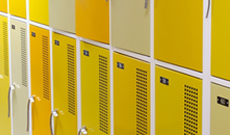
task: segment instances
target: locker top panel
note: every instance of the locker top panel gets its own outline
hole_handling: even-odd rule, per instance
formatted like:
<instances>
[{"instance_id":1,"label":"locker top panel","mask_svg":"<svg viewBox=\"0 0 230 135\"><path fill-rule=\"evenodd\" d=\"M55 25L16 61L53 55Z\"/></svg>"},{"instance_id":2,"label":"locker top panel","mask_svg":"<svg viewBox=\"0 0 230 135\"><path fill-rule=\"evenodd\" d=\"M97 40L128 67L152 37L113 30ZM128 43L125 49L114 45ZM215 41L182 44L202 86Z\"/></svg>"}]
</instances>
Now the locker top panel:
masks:
<instances>
[{"instance_id":1,"label":"locker top panel","mask_svg":"<svg viewBox=\"0 0 230 135\"><path fill-rule=\"evenodd\" d=\"M9 0L9 11L11 15L17 16L22 18L26 18L26 0Z\"/></svg>"},{"instance_id":2,"label":"locker top panel","mask_svg":"<svg viewBox=\"0 0 230 135\"><path fill-rule=\"evenodd\" d=\"M7 9L8 9L7 6L7 0L0 0L0 4L1 2L0 7L0 11L7 13L8 12Z\"/></svg>"},{"instance_id":3,"label":"locker top panel","mask_svg":"<svg viewBox=\"0 0 230 135\"><path fill-rule=\"evenodd\" d=\"M116 53L114 53L114 110L114 134L116 135L139 134L143 134L150 135L150 64L133 58Z\"/></svg>"},{"instance_id":4,"label":"locker top panel","mask_svg":"<svg viewBox=\"0 0 230 135\"><path fill-rule=\"evenodd\" d=\"M230 11L229 7L230 5L230 1L226 0L222 0L220 1L216 0L212 0L212 13L211 20L212 18L211 27L211 73L212 75L223 79L230 80L230 71L229 73L230 63L225 59L230 57L229 51L230 47L229 48L230 39L228 36L230 33L230 29L229 25L230 21L230 17L229 13Z\"/></svg>"},{"instance_id":5,"label":"locker top panel","mask_svg":"<svg viewBox=\"0 0 230 135\"><path fill-rule=\"evenodd\" d=\"M109 1L107 0L94 1L90 0L83 0L85 1L80 0L76 0L76 35L82 37L101 42L109 44Z\"/></svg>"},{"instance_id":6,"label":"locker top panel","mask_svg":"<svg viewBox=\"0 0 230 135\"><path fill-rule=\"evenodd\" d=\"M192 69L197 71L202 72L202 62L203 56L202 58L203 46L203 0L184 1L186 0L177 0L173 1L169 0L155 0L154 9L154 54L156 59L164 61L181 66Z\"/></svg>"},{"instance_id":7,"label":"locker top panel","mask_svg":"<svg viewBox=\"0 0 230 135\"><path fill-rule=\"evenodd\" d=\"M68 2L65 0L49 0L49 19L50 27L61 30L68 32L75 33L75 28L76 30L75 24L76 26L75 19L75 0L68 0Z\"/></svg>"},{"instance_id":8,"label":"locker top panel","mask_svg":"<svg viewBox=\"0 0 230 135\"><path fill-rule=\"evenodd\" d=\"M30 0L29 3L30 9L29 7L30 11L30 20L32 20L32 21L40 23L45 25L49 25L49 1L47 0Z\"/></svg>"},{"instance_id":9,"label":"locker top panel","mask_svg":"<svg viewBox=\"0 0 230 135\"><path fill-rule=\"evenodd\" d=\"M146 0L139 0L135 1L131 0L114 0L112 1L111 2L111 37L112 45L119 48L145 55L150 56L150 44L150 1Z\"/></svg>"}]
</instances>

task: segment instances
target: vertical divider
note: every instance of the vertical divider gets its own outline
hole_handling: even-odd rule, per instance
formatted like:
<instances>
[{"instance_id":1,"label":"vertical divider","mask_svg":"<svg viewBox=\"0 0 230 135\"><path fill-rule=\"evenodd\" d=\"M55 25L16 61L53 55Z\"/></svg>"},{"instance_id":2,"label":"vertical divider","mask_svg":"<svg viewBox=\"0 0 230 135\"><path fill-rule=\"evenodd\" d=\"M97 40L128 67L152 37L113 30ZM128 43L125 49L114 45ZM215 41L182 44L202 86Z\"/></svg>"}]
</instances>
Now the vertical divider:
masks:
<instances>
[{"instance_id":1,"label":"vertical divider","mask_svg":"<svg viewBox=\"0 0 230 135\"><path fill-rule=\"evenodd\" d=\"M150 135L155 135L155 68L154 51L154 0L150 0L150 69L151 67L150 72L150 83L151 81L150 86Z\"/></svg>"},{"instance_id":2,"label":"vertical divider","mask_svg":"<svg viewBox=\"0 0 230 135\"><path fill-rule=\"evenodd\" d=\"M202 134L205 135L210 135L210 99L211 91L210 93L211 78L210 71L211 67L211 10L208 11L210 12L208 17L206 20L206 15L208 3L208 0L204 0L203 8L203 90L202 97L203 95L202 112Z\"/></svg>"}]
</instances>

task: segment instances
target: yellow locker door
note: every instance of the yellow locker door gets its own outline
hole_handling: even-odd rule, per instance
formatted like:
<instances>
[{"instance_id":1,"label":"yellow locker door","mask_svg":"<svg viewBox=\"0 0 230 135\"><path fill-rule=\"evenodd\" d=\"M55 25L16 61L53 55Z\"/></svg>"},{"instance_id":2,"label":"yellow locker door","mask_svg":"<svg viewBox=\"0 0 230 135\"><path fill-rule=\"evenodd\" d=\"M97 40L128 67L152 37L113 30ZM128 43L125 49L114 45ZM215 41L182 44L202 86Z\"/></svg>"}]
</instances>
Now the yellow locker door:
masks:
<instances>
[{"instance_id":1,"label":"yellow locker door","mask_svg":"<svg viewBox=\"0 0 230 135\"><path fill-rule=\"evenodd\" d=\"M202 80L186 75L176 72L160 67L156 66L155 75L155 105L156 115L155 113L156 121L155 119L156 125L156 135L201 135L202 133Z\"/></svg>"},{"instance_id":2,"label":"yellow locker door","mask_svg":"<svg viewBox=\"0 0 230 135\"><path fill-rule=\"evenodd\" d=\"M214 76L229 80L230 80L230 74L229 70L230 66L230 63L225 60L229 58L230 58L229 49L230 49L229 46L230 39L228 36L230 33L230 29L229 25L230 21L230 10L229 5L230 7L230 1L228 0L212 0L212 16L211 37L211 74Z\"/></svg>"},{"instance_id":3,"label":"yellow locker door","mask_svg":"<svg viewBox=\"0 0 230 135\"><path fill-rule=\"evenodd\" d=\"M26 0L9 0L9 13L12 15L17 16L22 18L26 18Z\"/></svg>"},{"instance_id":4,"label":"yellow locker door","mask_svg":"<svg viewBox=\"0 0 230 135\"><path fill-rule=\"evenodd\" d=\"M226 87L221 86L216 84L211 84L211 135L229 135L230 129L229 130L230 123L229 118L230 120L230 110L229 105L230 93L230 89Z\"/></svg>"},{"instance_id":5,"label":"yellow locker door","mask_svg":"<svg viewBox=\"0 0 230 135\"><path fill-rule=\"evenodd\" d=\"M145 55L150 56L150 0L111 0L111 31L112 45L119 48Z\"/></svg>"},{"instance_id":6,"label":"yellow locker door","mask_svg":"<svg viewBox=\"0 0 230 135\"><path fill-rule=\"evenodd\" d=\"M57 33L53 33L53 88L53 95L54 97L53 101L54 105L54 109L58 111L58 117L54 117L54 131L55 135L76 135L77 133L77 97L77 93L76 60L76 40L72 38L61 35Z\"/></svg>"},{"instance_id":7,"label":"yellow locker door","mask_svg":"<svg viewBox=\"0 0 230 135\"><path fill-rule=\"evenodd\" d=\"M114 53L114 110L114 135L150 135L150 64L133 58L116 53Z\"/></svg>"},{"instance_id":8,"label":"yellow locker door","mask_svg":"<svg viewBox=\"0 0 230 135\"><path fill-rule=\"evenodd\" d=\"M36 22L46 25L49 25L49 1L47 0L30 0L29 2L30 16L30 20Z\"/></svg>"},{"instance_id":9,"label":"yellow locker door","mask_svg":"<svg viewBox=\"0 0 230 135\"><path fill-rule=\"evenodd\" d=\"M0 122L0 134L3 135L11 135L11 120L10 116L9 118L7 117L8 111L7 112L8 104L8 98L7 100L9 85L10 82L9 77L9 58L8 35L8 22L6 17L0 16Z\"/></svg>"},{"instance_id":10,"label":"yellow locker door","mask_svg":"<svg viewBox=\"0 0 230 135\"><path fill-rule=\"evenodd\" d=\"M13 123L13 127L14 135L29 135L29 132L26 131L27 123L27 112L28 92L28 80L27 63L27 40L26 33L27 35L26 28L26 24L22 22L21 22L11 19L10 24L11 22L11 63L12 83L15 84L15 90L12 91L12 106L13 110L12 111Z\"/></svg>"},{"instance_id":11,"label":"yellow locker door","mask_svg":"<svg viewBox=\"0 0 230 135\"><path fill-rule=\"evenodd\" d=\"M0 4L1 2L0 7L0 11L7 13L8 12L7 9L7 0L0 0Z\"/></svg>"},{"instance_id":12,"label":"yellow locker door","mask_svg":"<svg viewBox=\"0 0 230 135\"><path fill-rule=\"evenodd\" d=\"M75 33L75 24L76 26L75 19L75 0L67 0L69 1L63 0L49 0L49 25L53 28L61 30L68 32Z\"/></svg>"},{"instance_id":13,"label":"yellow locker door","mask_svg":"<svg viewBox=\"0 0 230 135\"><path fill-rule=\"evenodd\" d=\"M202 72L202 61L203 39L203 0L193 0L189 1L181 0L155 0L154 9L154 53L156 59L160 60L181 66Z\"/></svg>"},{"instance_id":14,"label":"yellow locker door","mask_svg":"<svg viewBox=\"0 0 230 135\"><path fill-rule=\"evenodd\" d=\"M31 92L34 97L35 101L32 105L32 131L33 135L50 135L50 114L51 110L50 81L50 60L49 31L41 28L36 27L31 25L30 28L30 43L31 65Z\"/></svg>"},{"instance_id":15,"label":"yellow locker door","mask_svg":"<svg viewBox=\"0 0 230 135\"><path fill-rule=\"evenodd\" d=\"M109 50L103 49L87 43L85 42L81 42L81 84L82 118L82 126L85 126L87 130L89 135L110 135L110 67Z\"/></svg>"},{"instance_id":16,"label":"yellow locker door","mask_svg":"<svg viewBox=\"0 0 230 135\"><path fill-rule=\"evenodd\" d=\"M84 2L81 0L76 0L76 35L79 36L93 40L100 41L98 42L103 42L109 44L109 0L102 0L96 1L88 0L84 0Z\"/></svg>"}]
</instances>

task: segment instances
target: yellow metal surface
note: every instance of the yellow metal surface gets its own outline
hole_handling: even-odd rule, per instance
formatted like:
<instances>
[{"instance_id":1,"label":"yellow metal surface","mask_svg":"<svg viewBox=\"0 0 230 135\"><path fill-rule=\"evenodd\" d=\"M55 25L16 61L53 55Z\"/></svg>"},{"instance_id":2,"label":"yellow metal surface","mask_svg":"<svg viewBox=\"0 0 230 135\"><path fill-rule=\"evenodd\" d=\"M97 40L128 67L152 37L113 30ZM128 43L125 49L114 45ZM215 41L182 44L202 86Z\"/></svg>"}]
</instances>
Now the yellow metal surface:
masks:
<instances>
[{"instance_id":1,"label":"yellow metal surface","mask_svg":"<svg viewBox=\"0 0 230 135\"><path fill-rule=\"evenodd\" d=\"M130 135L139 134L150 135L150 64L139 60L116 53L114 53L114 110L114 135Z\"/></svg>"},{"instance_id":2,"label":"yellow metal surface","mask_svg":"<svg viewBox=\"0 0 230 135\"><path fill-rule=\"evenodd\" d=\"M202 80L192 77L176 72L163 68L156 66L155 85L155 92L156 100L155 98L156 112L155 116L156 120L156 135L176 135L189 134L202 135Z\"/></svg>"},{"instance_id":3,"label":"yellow metal surface","mask_svg":"<svg viewBox=\"0 0 230 135\"><path fill-rule=\"evenodd\" d=\"M109 50L103 49L87 43L83 42L81 42L81 90L82 112L82 126L86 126L86 127L88 131L88 135L110 135L110 69Z\"/></svg>"},{"instance_id":4,"label":"yellow metal surface","mask_svg":"<svg viewBox=\"0 0 230 135\"><path fill-rule=\"evenodd\" d=\"M230 19L230 10L229 5L230 7L230 1L226 0L212 0L212 17L211 38L211 74L214 76L225 79L230 80L230 73L229 69L230 67L230 63L226 61L227 60L225 59L230 57L229 48L230 50L229 45L230 39L228 36L230 33L230 25L229 27Z\"/></svg>"},{"instance_id":5,"label":"yellow metal surface","mask_svg":"<svg viewBox=\"0 0 230 135\"><path fill-rule=\"evenodd\" d=\"M68 32L75 33L76 28L75 25L76 25L75 20L75 0L67 0L69 1L63 0L49 0L49 23L50 27L61 30Z\"/></svg>"},{"instance_id":6,"label":"yellow metal surface","mask_svg":"<svg viewBox=\"0 0 230 135\"><path fill-rule=\"evenodd\" d=\"M31 25L30 28L30 41L31 73L31 93L34 97L35 101L32 105L32 131L33 135L50 135L50 115L51 111L50 80L50 56L49 35L49 31L44 29L39 28Z\"/></svg>"},{"instance_id":7,"label":"yellow metal surface","mask_svg":"<svg viewBox=\"0 0 230 135\"><path fill-rule=\"evenodd\" d=\"M155 0L154 9L154 53L156 59L164 61L181 66L202 72L202 60L203 38L203 0L194 0L190 1L180 0L172 1L174 0Z\"/></svg>"},{"instance_id":8,"label":"yellow metal surface","mask_svg":"<svg viewBox=\"0 0 230 135\"><path fill-rule=\"evenodd\" d=\"M0 11L7 13L8 12L7 9L7 0L0 0L0 4L1 2L0 7Z\"/></svg>"},{"instance_id":9,"label":"yellow metal surface","mask_svg":"<svg viewBox=\"0 0 230 135\"><path fill-rule=\"evenodd\" d=\"M11 39L11 67L12 83L16 84L15 85L15 89L12 92L12 109L13 127L14 135L29 135L29 132L26 131L27 119L27 112L28 92L28 83L27 54L27 38L26 33L27 35L26 28L26 23L25 23L11 19L10 21L11 25L11 29L10 33Z\"/></svg>"},{"instance_id":10,"label":"yellow metal surface","mask_svg":"<svg viewBox=\"0 0 230 135\"><path fill-rule=\"evenodd\" d=\"M224 105L218 103L218 98L221 97L222 99L226 99L223 101L219 100L220 103L224 103L225 104L227 99L229 102L230 96L230 89L216 84L211 84L211 135L220 135L218 134L224 135L228 135L230 131L229 127L230 125L230 120L229 122L230 116L230 112L229 103L228 101L228 106L224 106Z\"/></svg>"},{"instance_id":11,"label":"yellow metal surface","mask_svg":"<svg viewBox=\"0 0 230 135\"><path fill-rule=\"evenodd\" d=\"M47 0L30 0L29 2L30 20L32 20L32 21L40 23L45 25L49 25L49 1Z\"/></svg>"},{"instance_id":12,"label":"yellow metal surface","mask_svg":"<svg viewBox=\"0 0 230 135\"><path fill-rule=\"evenodd\" d=\"M9 58L8 35L8 22L6 17L0 16L0 135L11 135L11 118L9 118L7 117L8 113L8 109L7 111L8 105L8 99L7 99L10 80L9 79Z\"/></svg>"},{"instance_id":13,"label":"yellow metal surface","mask_svg":"<svg viewBox=\"0 0 230 135\"><path fill-rule=\"evenodd\" d=\"M116 47L124 49L130 51L145 55L150 56L150 52L153 50L150 50L150 1L148 0L148 3L145 3L145 0L111 0L111 35L112 37L111 44ZM147 4L147 5L145 9L145 4Z\"/></svg>"},{"instance_id":14,"label":"yellow metal surface","mask_svg":"<svg viewBox=\"0 0 230 135\"><path fill-rule=\"evenodd\" d=\"M53 101L54 105L54 109L57 109L58 115L59 116L54 118L54 129L55 135L76 135L78 127L77 126L77 93L76 66L76 40L72 38L61 35L57 33L53 33L53 88L53 94L54 98Z\"/></svg>"},{"instance_id":15,"label":"yellow metal surface","mask_svg":"<svg viewBox=\"0 0 230 135\"><path fill-rule=\"evenodd\" d=\"M26 0L9 0L9 13L12 15L17 16L22 18L26 18Z\"/></svg>"},{"instance_id":16,"label":"yellow metal surface","mask_svg":"<svg viewBox=\"0 0 230 135\"><path fill-rule=\"evenodd\" d=\"M76 0L76 35L79 36L93 40L100 41L98 42L103 42L109 44L109 1L105 0L96 1L88 0L83 0L85 1L80 0Z\"/></svg>"}]
</instances>

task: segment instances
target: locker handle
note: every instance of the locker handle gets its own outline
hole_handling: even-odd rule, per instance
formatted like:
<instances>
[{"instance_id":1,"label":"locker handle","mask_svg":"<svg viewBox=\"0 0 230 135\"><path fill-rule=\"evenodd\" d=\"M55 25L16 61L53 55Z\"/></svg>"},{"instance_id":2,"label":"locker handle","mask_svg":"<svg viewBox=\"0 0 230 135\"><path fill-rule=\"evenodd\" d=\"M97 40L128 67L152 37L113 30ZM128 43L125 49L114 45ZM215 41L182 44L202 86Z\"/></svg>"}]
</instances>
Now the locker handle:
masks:
<instances>
[{"instance_id":1,"label":"locker handle","mask_svg":"<svg viewBox=\"0 0 230 135\"><path fill-rule=\"evenodd\" d=\"M12 90L16 89L15 88L15 84L11 84L9 88L8 95L8 117L10 117L10 115L11 109L10 111L11 107L11 101L10 103L11 99L11 94Z\"/></svg>"},{"instance_id":2,"label":"locker handle","mask_svg":"<svg viewBox=\"0 0 230 135\"><path fill-rule=\"evenodd\" d=\"M35 96L31 96L28 100L27 109L27 130L25 131L29 132L30 119L29 115L30 117L29 112L30 114L31 103L35 102L34 97Z\"/></svg>"},{"instance_id":3,"label":"locker handle","mask_svg":"<svg viewBox=\"0 0 230 135\"><path fill-rule=\"evenodd\" d=\"M145 9L147 9L148 5L148 0L145 0Z\"/></svg>"},{"instance_id":4,"label":"locker handle","mask_svg":"<svg viewBox=\"0 0 230 135\"><path fill-rule=\"evenodd\" d=\"M208 0L208 5L207 9L206 18L207 19L209 15L211 3L211 0Z\"/></svg>"},{"instance_id":5,"label":"locker handle","mask_svg":"<svg viewBox=\"0 0 230 135\"><path fill-rule=\"evenodd\" d=\"M55 110L51 112L50 119L50 127L51 135L55 135L53 133L53 116L57 117L58 115L58 113L56 109Z\"/></svg>"},{"instance_id":6,"label":"locker handle","mask_svg":"<svg viewBox=\"0 0 230 135\"><path fill-rule=\"evenodd\" d=\"M86 126L84 126L81 128L80 129L78 133L78 135L81 135L82 132L84 135L88 134L87 131L87 130Z\"/></svg>"}]
</instances>

